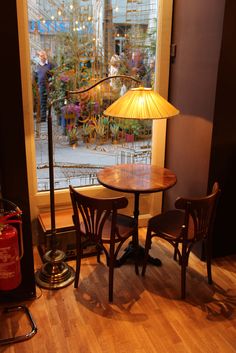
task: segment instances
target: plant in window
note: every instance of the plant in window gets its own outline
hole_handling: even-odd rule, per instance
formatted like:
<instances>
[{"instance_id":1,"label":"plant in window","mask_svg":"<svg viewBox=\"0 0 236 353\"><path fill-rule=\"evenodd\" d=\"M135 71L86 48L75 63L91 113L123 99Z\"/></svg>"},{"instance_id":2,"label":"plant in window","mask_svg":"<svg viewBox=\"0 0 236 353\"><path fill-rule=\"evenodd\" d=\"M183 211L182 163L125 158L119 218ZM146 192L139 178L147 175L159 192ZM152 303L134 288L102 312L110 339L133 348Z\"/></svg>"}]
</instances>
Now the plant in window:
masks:
<instances>
[{"instance_id":1,"label":"plant in window","mask_svg":"<svg viewBox=\"0 0 236 353\"><path fill-rule=\"evenodd\" d=\"M80 106L76 103L71 103L62 107L61 110L62 115L61 118L61 124L64 130L64 134L66 134L67 127L73 125L77 124L77 121L80 115Z\"/></svg>"},{"instance_id":2,"label":"plant in window","mask_svg":"<svg viewBox=\"0 0 236 353\"><path fill-rule=\"evenodd\" d=\"M80 108L79 104L75 103L72 103L68 104L62 107L62 111L64 115L69 114L73 115L78 118L80 115Z\"/></svg>"},{"instance_id":3,"label":"plant in window","mask_svg":"<svg viewBox=\"0 0 236 353\"><path fill-rule=\"evenodd\" d=\"M95 130L97 139L99 143L103 143L105 139L106 133L106 124L105 126L103 117L99 117L95 124Z\"/></svg>"},{"instance_id":4,"label":"plant in window","mask_svg":"<svg viewBox=\"0 0 236 353\"><path fill-rule=\"evenodd\" d=\"M82 127L82 131L83 141L86 143L90 142L90 140L92 137L95 130L95 126L89 122L88 123L84 123Z\"/></svg>"},{"instance_id":5,"label":"plant in window","mask_svg":"<svg viewBox=\"0 0 236 353\"><path fill-rule=\"evenodd\" d=\"M111 133L112 141L114 144L118 142L119 136L120 127L118 123L117 125L117 123L113 121L110 125L110 129Z\"/></svg>"},{"instance_id":6,"label":"plant in window","mask_svg":"<svg viewBox=\"0 0 236 353\"><path fill-rule=\"evenodd\" d=\"M140 122L134 119L124 119L123 125L122 126L123 130L125 133L125 138L126 142L133 142L135 138L139 135L139 131L141 127Z\"/></svg>"},{"instance_id":7,"label":"plant in window","mask_svg":"<svg viewBox=\"0 0 236 353\"><path fill-rule=\"evenodd\" d=\"M77 126L75 125L68 125L67 128L67 135L69 140L69 144L72 145L77 144L78 142L79 134L79 130Z\"/></svg>"}]
</instances>

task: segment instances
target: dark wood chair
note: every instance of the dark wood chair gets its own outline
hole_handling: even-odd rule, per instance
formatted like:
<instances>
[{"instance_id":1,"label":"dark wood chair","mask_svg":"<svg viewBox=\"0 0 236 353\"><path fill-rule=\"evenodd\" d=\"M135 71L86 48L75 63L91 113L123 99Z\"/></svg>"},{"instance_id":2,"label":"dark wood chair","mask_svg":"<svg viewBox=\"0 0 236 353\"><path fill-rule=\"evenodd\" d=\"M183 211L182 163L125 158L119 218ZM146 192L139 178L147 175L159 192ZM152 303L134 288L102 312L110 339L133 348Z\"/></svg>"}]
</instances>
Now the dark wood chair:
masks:
<instances>
[{"instance_id":1,"label":"dark wood chair","mask_svg":"<svg viewBox=\"0 0 236 353\"><path fill-rule=\"evenodd\" d=\"M79 280L81 263L81 259L83 256L83 249L87 246L92 245L96 245L97 253L97 261L100 262L100 256L103 251L106 256L107 266L109 266L109 301L113 302L113 285L114 269L117 265L118 261L118 253L121 247L126 240L134 235L135 226L133 217L128 216L118 213L118 210L124 208L128 205L128 201L126 197L106 198L95 198L87 196L77 191L71 186L69 186L71 199L73 208L73 220L76 231L76 247L77 251L76 264L76 272L74 286L77 289ZM138 274L138 265L136 260L135 265L136 274Z\"/></svg>"},{"instance_id":2,"label":"dark wood chair","mask_svg":"<svg viewBox=\"0 0 236 353\"><path fill-rule=\"evenodd\" d=\"M175 209L164 212L151 218L148 223L145 246L145 253L142 271L142 275L144 276L146 270L147 260L153 237L159 237L169 242L174 248L174 259L179 261L181 268L181 298L184 299L186 295L186 269L188 265L189 256L193 246L196 242L203 241L205 248L208 279L208 283L212 285L211 262L212 229L214 221L218 197L220 193L219 184L215 181L211 194L200 198L188 198L180 197L175 200Z\"/></svg>"}]
</instances>

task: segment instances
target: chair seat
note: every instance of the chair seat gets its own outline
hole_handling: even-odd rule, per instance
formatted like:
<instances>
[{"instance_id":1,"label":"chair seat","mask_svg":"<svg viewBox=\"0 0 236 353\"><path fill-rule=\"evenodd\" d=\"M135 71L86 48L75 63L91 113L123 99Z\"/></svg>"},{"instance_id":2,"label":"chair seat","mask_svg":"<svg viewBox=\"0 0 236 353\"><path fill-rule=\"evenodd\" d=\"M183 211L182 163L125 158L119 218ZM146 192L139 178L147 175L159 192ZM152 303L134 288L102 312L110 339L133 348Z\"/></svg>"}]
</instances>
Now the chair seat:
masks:
<instances>
[{"instance_id":1,"label":"chair seat","mask_svg":"<svg viewBox=\"0 0 236 353\"><path fill-rule=\"evenodd\" d=\"M180 210L171 210L153 217L149 220L149 221L148 225L150 230L154 232L159 234L161 236L166 239L174 239L181 238L181 233L184 222L185 215L184 211ZM190 223L188 237L190 239L192 239L194 235L194 229L192 219L190 219Z\"/></svg>"},{"instance_id":2,"label":"chair seat","mask_svg":"<svg viewBox=\"0 0 236 353\"><path fill-rule=\"evenodd\" d=\"M128 234L132 233L133 231L134 224L134 220L132 217L125 215L121 214L117 214L117 219L116 228L117 230L116 234L116 238L118 241L118 237L117 235L118 233L120 238L126 238ZM110 218L105 222L103 230L102 236L103 242L110 241L111 227L111 218ZM85 228L83 222L80 224L81 230L84 234L85 239L87 238L86 235Z\"/></svg>"},{"instance_id":3,"label":"chair seat","mask_svg":"<svg viewBox=\"0 0 236 353\"><path fill-rule=\"evenodd\" d=\"M118 214L117 217L117 221L116 225L118 229L119 235L122 237L127 237L128 232L129 233L132 233L134 229L134 221L133 217L127 216L128 215Z\"/></svg>"}]
</instances>

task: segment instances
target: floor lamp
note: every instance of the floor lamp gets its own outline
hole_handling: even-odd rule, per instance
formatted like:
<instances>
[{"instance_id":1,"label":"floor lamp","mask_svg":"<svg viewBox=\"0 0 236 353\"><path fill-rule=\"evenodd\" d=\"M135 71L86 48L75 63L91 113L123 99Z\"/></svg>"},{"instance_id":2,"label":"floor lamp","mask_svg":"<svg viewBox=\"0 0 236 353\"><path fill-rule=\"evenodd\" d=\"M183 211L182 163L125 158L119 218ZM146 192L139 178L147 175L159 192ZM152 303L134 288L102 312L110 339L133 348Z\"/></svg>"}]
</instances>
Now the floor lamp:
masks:
<instances>
[{"instance_id":1,"label":"floor lamp","mask_svg":"<svg viewBox=\"0 0 236 353\"><path fill-rule=\"evenodd\" d=\"M55 215L55 198L54 175L53 150L53 140L52 117L52 109L54 105L60 101L68 100L71 96L82 94L92 89L96 86L107 80L113 79L132 80L138 83L141 82L132 76L118 75L110 76L103 78L87 88L72 91L68 91L65 97L56 99L49 102L48 109L48 117L47 121L48 131L48 147L49 169L49 180L50 202L50 217L51 221L50 242L50 249L44 256L44 263L40 269L36 271L35 276L36 283L41 287L47 289L58 289L69 285L74 281L75 273L73 268L64 262L65 258L65 253L57 248L57 243L56 239L57 233Z\"/></svg>"},{"instance_id":2,"label":"floor lamp","mask_svg":"<svg viewBox=\"0 0 236 353\"><path fill-rule=\"evenodd\" d=\"M104 115L119 118L129 119L144 120L164 119L173 117L179 114L179 110L177 109L164 98L157 92L150 88L147 88L139 86L141 87L131 89L109 106L103 113Z\"/></svg>"},{"instance_id":3,"label":"floor lamp","mask_svg":"<svg viewBox=\"0 0 236 353\"><path fill-rule=\"evenodd\" d=\"M129 119L144 120L164 119L174 117L179 114L179 110L177 109L165 99L161 95L150 88L140 87L131 89L107 108L103 113L106 116L111 116L117 118ZM139 204L139 194L136 192L134 202L134 216L136 231L136 236L138 233L138 226ZM124 259L130 257L135 253L135 249L133 247L133 243L131 242L128 247L125 251ZM158 266L160 265L160 259L153 259L152 262ZM142 249L140 246L140 250Z\"/></svg>"}]
</instances>

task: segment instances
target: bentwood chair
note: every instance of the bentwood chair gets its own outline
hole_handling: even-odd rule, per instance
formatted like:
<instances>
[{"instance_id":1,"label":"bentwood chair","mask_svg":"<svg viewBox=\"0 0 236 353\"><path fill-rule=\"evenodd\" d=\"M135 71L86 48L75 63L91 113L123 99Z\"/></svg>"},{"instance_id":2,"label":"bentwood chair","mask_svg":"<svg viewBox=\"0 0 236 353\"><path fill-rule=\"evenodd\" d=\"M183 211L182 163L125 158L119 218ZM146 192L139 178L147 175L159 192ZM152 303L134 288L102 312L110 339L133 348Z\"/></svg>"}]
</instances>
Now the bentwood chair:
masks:
<instances>
[{"instance_id":1,"label":"bentwood chair","mask_svg":"<svg viewBox=\"0 0 236 353\"><path fill-rule=\"evenodd\" d=\"M218 197L220 193L219 185L216 181L213 186L211 194L200 198L188 198L180 197L175 200L175 209L164 212L151 218L148 223L145 246L145 253L142 271L144 277L146 269L148 254L151 247L153 237L158 237L163 239L170 243L174 248L174 260L178 260L181 267L181 298L184 299L186 295L186 270L190 253L194 244L200 241L203 241L205 248L208 279L208 283L212 285L211 262L212 229L214 221Z\"/></svg>"},{"instance_id":2,"label":"bentwood chair","mask_svg":"<svg viewBox=\"0 0 236 353\"><path fill-rule=\"evenodd\" d=\"M73 220L76 231L76 247L77 251L76 264L76 270L74 286L77 289L79 280L81 264L81 259L83 256L83 249L87 246L92 245L96 245L97 253L97 262L100 262L100 257L101 253L105 253L107 266L109 267L109 301L113 302L113 287L114 269L117 264L119 250L125 241L133 235L135 230L134 225L134 220L132 217L121 214L119 214L117 210L125 208L128 204L128 200L124 197L108 198L95 198L87 196L77 191L71 186L69 186L71 199L73 208ZM136 274L138 274L138 265L136 260L135 267Z\"/></svg>"}]
</instances>

